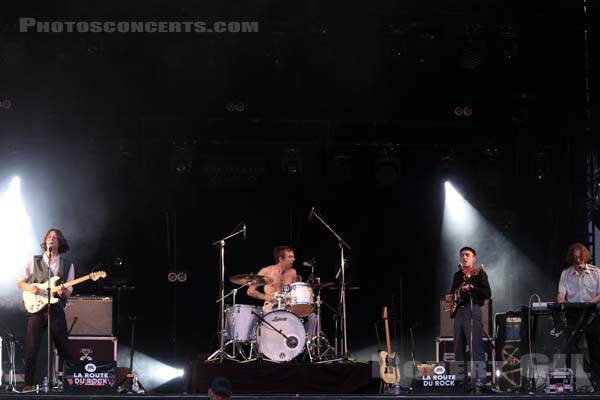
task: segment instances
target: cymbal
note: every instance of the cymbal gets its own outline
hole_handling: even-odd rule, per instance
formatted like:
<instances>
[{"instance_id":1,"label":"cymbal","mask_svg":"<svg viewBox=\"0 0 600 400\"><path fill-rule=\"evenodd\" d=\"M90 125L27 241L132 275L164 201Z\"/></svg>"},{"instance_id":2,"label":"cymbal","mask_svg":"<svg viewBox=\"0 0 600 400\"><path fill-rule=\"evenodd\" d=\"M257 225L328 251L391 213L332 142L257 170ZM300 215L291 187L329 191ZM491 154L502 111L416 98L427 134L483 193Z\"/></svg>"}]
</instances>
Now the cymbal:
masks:
<instances>
[{"instance_id":1,"label":"cymbal","mask_svg":"<svg viewBox=\"0 0 600 400\"><path fill-rule=\"evenodd\" d=\"M336 282L321 282L323 283L319 283L313 284L312 283L311 288L318 290L332 286L336 284Z\"/></svg>"},{"instance_id":2,"label":"cymbal","mask_svg":"<svg viewBox=\"0 0 600 400\"><path fill-rule=\"evenodd\" d=\"M266 276L258 275L252 273L250 274L240 274L234 275L229 278L229 281L235 284L242 285L246 285L251 284L261 286L269 284L273 282L272 278Z\"/></svg>"},{"instance_id":3,"label":"cymbal","mask_svg":"<svg viewBox=\"0 0 600 400\"><path fill-rule=\"evenodd\" d=\"M345 290L348 291L360 290L360 287L356 286L351 286L347 284L346 285ZM339 286L335 285L337 286L328 286L327 289L330 290L335 290L335 291L339 290Z\"/></svg>"}]
</instances>

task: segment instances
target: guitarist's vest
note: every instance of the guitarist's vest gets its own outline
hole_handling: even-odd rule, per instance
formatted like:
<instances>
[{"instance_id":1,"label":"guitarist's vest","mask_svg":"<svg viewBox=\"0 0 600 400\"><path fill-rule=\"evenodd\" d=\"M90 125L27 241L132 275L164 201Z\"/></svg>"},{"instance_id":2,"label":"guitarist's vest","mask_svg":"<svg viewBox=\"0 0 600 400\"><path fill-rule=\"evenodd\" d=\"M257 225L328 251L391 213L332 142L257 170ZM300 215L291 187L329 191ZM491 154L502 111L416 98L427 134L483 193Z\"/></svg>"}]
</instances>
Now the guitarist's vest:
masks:
<instances>
[{"instance_id":1,"label":"guitarist's vest","mask_svg":"<svg viewBox=\"0 0 600 400\"><path fill-rule=\"evenodd\" d=\"M31 283L42 283L47 282L48 278L48 266L41 255L33 256L33 271L30 280ZM71 261L62 257L59 257L59 267L57 275L64 282L65 276L68 276L72 265ZM61 308L64 308L67 300L65 298L61 298L57 304L59 304Z\"/></svg>"}]
</instances>

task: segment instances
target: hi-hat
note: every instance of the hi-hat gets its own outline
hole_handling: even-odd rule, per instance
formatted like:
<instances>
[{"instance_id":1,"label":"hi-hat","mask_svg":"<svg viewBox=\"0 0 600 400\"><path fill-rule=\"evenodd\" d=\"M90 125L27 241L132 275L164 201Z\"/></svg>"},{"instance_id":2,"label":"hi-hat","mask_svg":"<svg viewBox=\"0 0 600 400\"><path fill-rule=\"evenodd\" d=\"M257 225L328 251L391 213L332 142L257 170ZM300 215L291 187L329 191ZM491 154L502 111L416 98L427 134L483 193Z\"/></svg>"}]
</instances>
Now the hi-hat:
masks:
<instances>
[{"instance_id":1,"label":"hi-hat","mask_svg":"<svg viewBox=\"0 0 600 400\"><path fill-rule=\"evenodd\" d=\"M253 274L240 274L229 277L229 281L235 284L242 285L247 285L249 284L261 286L269 284L273 282L272 278L265 276Z\"/></svg>"},{"instance_id":2,"label":"hi-hat","mask_svg":"<svg viewBox=\"0 0 600 400\"><path fill-rule=\"evenodd\" d=\"M345 291L349 291L360 290L360 287L356 286L351 286L348 284L346 284L345 287ZM337 286L329 286L328 285L327 290L339 290L339 285L335 285Z\"/></svg>"}]
</instances>

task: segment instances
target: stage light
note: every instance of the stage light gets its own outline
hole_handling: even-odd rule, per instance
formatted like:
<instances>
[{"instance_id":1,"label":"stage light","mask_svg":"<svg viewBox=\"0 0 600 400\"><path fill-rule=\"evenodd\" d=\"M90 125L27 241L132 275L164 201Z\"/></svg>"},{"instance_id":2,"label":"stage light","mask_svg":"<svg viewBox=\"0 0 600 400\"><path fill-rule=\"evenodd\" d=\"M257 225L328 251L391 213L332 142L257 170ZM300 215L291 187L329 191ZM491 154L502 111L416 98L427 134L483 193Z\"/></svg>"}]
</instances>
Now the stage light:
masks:
<instances>
[{"instance_id":1,"label":"stage light","mask_svg":"<svg viewBox=\"0 0 600 400\"><path fill-rule=\"evenodd\" d=\"M191 173L193 166L193 155L192 144L185 142L173 142L173 146L171 152L170 159L171 165L171 169L175 174L179 176L183 176Z\"/></svg>"},{"instance_id":2,"label":"stage light","mask_svg":"<svg viewBox=\"0 0 600 400\"><path fill-rule=\"evenodd\" d=\"M303 158L300 151L297 149L292 147L288 147L285 151L284 155L282 159L282 173L292 176L301 175L303 171Z\"/></svg>"},{"instance_id":3,"label":"stage light","mask_svg":"<svg viewBox=\"0 0 600 400\"><path fill-rule=\"evenodd\" d=\"M183 369L173 367L154 359L143 353L136 351L134 355L133 371L137 376L139 381L146 391L152 390L176 378L183 376ZM118 366L130 366L130 349L126 346L119 346L118 353Z\"/></svg>"},{"instance_id":4,"label":"stage light","mask_svg":"<svg viewBox=\"0 0 600 400\"><path fill-rule=\"evenodd\" d=\"M476 267L484 263L486 272L489 278L495 310L513 310L516 305L527 302L530 293L534 290L547 300L553 298L556 283L552 282L547 273L536 267L527 256L508 239L506 230L499 230L496 226L504 227L511 226L511 214L489 211L484 215L473 206L450 182L445 182L445 201L441 237L443 260L442 264L447 274L441 274L439 282L440 292L447 289L459 259L458 250L464 246L470 246L476 249L477 253ZM497 215L503 216L500 220Z\"/></svg>"},{"instance_id":5,"label":"stage light","mask_svg":"<svg viewBox=\"0 0 600 400\"><path fill-rule=\"evenodd\" d=\"M8 188L0 198L0 232L0 252L3 256L3 278L0 284L0 305L7 307L20 307L20 291L16 285L16 280L21 272L27 257L31 255L36 243L32 228L32 224L24 206L21 193L21 181L19 177L14 177L11 181Z\"/></svg>"},{"instance_id":6,"label":"stage light","mask_svg":"<svg viewBox=\"0 0 600 400\"><path fill-rule=\"evenodd\" d=\"M402 170L400 159L396 156L397 150L391 146L383 148L381 158L374 161L374 174L378 183L383 186L392 186L400 181Z\"/></svg>"},{"instance_id":7,"label":"stage light","mask_svg":"<svg viewBox=\"0 0 600 400\"><path fill-rule=\"evenodd\" d=\"M466 216L466 209L467 207L466 202L460 193L454 188L450 182L446 181L445 184L445 211L447 210L452 218L460 220Z\"/></svg>"}]
</instances>

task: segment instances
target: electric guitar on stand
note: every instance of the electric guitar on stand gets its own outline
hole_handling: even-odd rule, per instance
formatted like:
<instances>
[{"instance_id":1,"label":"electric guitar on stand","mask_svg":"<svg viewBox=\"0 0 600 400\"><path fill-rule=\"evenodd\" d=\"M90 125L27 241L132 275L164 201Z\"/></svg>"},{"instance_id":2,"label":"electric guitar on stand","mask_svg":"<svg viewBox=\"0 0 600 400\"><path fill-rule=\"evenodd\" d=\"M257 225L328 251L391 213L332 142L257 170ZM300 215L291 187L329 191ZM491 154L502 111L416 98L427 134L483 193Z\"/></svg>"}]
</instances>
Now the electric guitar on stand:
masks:
<instances>
[{"instance_id":1,"label":"electric guitar on stand","mask_svg":"<svg viewBox=\"0 0 600 400\"><path fill-rule=\"evenodd\" d=\"M23 291L23 300L26 310L30 313L36 313L45 307L48 304L47 295L48 282L47 281L43 283L35 283L29 284L38 288L40 294L36 295L28 291ZM51 293L50 304L56 304L60 298L53 296L58 291L61 286L64 288L70 287L91 279L91 280L95 281L101 278L105 278L107 274L103 271L96 272L93 272L89 274L65 283L61 285L57 283L59 276L55 276L50 279Z\"/></svg>"},{"instance_id":2,"label":"electric guitar on stand","mask_svg":"<svg viewBox=\"0 0 600 400\"><path fill-rule=\"evenodd\" d=\"M390 339L388 318L387 311L387 307L383 307L383 318L385 323L386 343L386 351L380 351L379 355L380 361L380 374L384 383L390 385L395 384L399 384L400 380L400 371L398 365L399 360L396 353L391 351L391 343Z\"/></svg>"}]
</instances>

